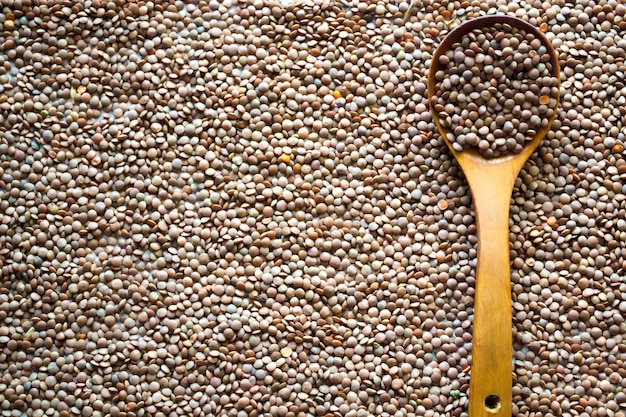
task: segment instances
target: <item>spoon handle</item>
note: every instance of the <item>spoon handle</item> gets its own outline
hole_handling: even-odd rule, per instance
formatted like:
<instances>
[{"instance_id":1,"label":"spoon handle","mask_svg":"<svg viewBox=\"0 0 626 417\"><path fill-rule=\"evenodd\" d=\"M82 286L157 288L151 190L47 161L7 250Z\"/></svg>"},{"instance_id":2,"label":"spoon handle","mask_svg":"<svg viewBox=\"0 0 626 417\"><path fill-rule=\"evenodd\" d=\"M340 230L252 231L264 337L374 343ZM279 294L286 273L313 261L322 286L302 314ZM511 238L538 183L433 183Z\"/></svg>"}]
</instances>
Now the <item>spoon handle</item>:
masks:
<instances>
[{"instance_id":1,"label":"spoon handle","mask_svg":"<svg viewBox=\"0 0 626 417\"><path fill-rule=\"evenodd\" d=\"M477 222L478 248L474 311L473 344L469 399L469 417L511 417L512 387L512 322L510 280L509 221L510 198L516 173L512 172L510 178L494 169L492 173L484 172L480 175L469 176Z\"/></svg>"}]
</instances>

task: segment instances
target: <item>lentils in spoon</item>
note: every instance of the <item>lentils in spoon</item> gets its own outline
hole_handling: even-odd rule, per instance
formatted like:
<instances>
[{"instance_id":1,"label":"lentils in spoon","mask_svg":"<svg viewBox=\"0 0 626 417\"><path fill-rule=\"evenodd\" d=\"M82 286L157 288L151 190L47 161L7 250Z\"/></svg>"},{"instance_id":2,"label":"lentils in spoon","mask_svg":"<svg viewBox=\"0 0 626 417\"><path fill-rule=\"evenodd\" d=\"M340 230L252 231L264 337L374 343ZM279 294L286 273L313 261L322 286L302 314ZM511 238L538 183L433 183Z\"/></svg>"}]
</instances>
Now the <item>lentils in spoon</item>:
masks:
<instances>
[{"instance_id":1,"label":"lentils in spoon","mask_svg":"<svg viewBox=\"0 0 626 417\"><path fill-rule=\"evenodd\" d=\"M533 138L539 128L545 124L552 115L558 93L558 80L551 74L552 68L547 50L534 35L505 24L497 24L487 28L478 28L471 31L468 36L453 45L447 53L440 56L439 63L445 68L435 73L437 93L434 109L438 112L442 125L451 131L448 138L456 151L475 148L486 158L493 158L510 153L519 154L525 144Z\"/></svg>"}]
</instances>

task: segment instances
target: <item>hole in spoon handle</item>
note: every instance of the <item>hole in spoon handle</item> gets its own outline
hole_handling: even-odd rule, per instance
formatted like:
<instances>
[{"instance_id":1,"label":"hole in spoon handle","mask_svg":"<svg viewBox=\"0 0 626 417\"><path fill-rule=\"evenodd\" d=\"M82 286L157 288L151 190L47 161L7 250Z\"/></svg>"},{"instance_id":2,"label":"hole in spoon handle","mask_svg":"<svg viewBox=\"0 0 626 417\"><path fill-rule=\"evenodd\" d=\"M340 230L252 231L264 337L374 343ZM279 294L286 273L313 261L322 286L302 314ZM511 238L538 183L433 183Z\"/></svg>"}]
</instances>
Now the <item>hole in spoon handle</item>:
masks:
<instances>
[{"instance_id":1,"label":"hole in spoon handle","mask_svg":"<svg viewBox=\"0 0 626 417\"><path fill-rule=\"evenodd\" d=\"M486 397L484 401L484 405L485 409L488 413L495 414L501 409L501 404L500 397L496 394L491 394Z\"/></svg>"}]
</instances>

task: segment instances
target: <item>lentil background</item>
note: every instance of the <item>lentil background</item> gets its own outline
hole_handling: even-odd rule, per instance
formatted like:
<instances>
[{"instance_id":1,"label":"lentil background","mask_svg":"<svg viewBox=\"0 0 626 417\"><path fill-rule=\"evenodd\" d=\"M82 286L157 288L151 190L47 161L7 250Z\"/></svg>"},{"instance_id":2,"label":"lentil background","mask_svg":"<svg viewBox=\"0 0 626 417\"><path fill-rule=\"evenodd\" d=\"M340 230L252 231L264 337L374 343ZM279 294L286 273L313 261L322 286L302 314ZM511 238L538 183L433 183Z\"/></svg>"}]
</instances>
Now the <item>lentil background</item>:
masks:
<instances>
[{"instance_id":1,"label":"lentil background","mask_svg":"<svg viewBox=\"0 0 626 417\"><path fill-rule=\"evenodd\" d=\"M448 30L469 18L497 12L515 15L543 28L558 51L562 70L562 102L553 128L517 179L511 210L512 307L514 312L514 416L625 416L626 211L624 150L626 7L618 1L418 1L414 3L339 1L268 2L202 1L196 6L173 2L15 0L1 5L0 24L0 412L6 416L465 416L471 359L476 230L468 186L437 132L426 102L426 78L432 53Z\"/></svg>"}]
</instances>

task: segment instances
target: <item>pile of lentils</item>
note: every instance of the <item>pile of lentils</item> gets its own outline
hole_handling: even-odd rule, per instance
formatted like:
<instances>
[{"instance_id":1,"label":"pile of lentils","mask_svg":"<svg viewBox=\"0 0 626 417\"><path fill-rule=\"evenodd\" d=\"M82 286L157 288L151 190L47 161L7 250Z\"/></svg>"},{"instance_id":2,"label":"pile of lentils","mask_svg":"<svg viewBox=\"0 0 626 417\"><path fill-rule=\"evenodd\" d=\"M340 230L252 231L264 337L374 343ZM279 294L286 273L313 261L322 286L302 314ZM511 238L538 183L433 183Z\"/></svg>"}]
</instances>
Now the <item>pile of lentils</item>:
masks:
<instances>
[{"instance_id":1,"label":"pile of lentils","mask_svg":"<svg viewBox=\"0 0 626 417\"><path fill-rule=\"evenodd\" d=\"M626 104L626 7L615 0L413 1L305 0L291 3L268 0L151 1L103 0L15 0L0 7L0 415L5 416L91 416L134 417L194 416L335 417L466 416L471 363L476 226L468 184L437 131L428 106L426 83L432 55L444 36L463 21L494 12L515 15L542 29L556 48L562 69L561 102L552 128L515 183L510 219L511 283L514 345L513 416L626 416L626 163L624 155Z\"/></svg>"},{"instance_id":2,"label":"pile of lentils","mask_svg":"<svg viewBox=\"0 0 626 417\"><path fill-rule=\"evenodd\" d=\"M541 127L547 126L549 120L554 114L559 90L548 50L533 33L527 33L508 24L496 23L491 26L474 29L438 58L441 69L435 73L436 91L433 97L433 108L439 117L441 125L449 131L447 138L456 151L472 148L478 150L482 156L488 158L520 153L526 143L533 140Z\"/></svg>"}]
</instances>

